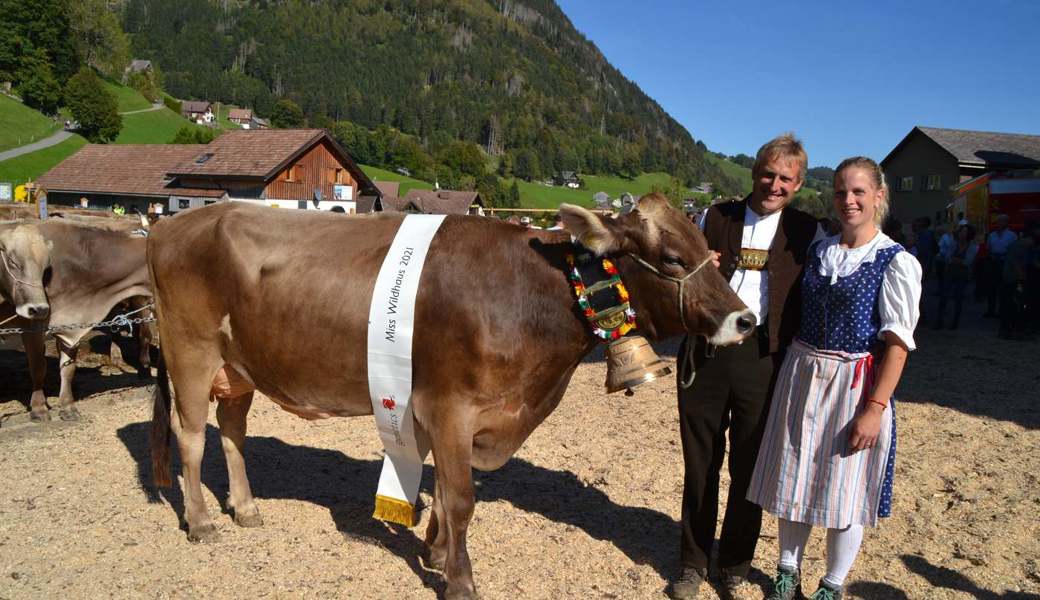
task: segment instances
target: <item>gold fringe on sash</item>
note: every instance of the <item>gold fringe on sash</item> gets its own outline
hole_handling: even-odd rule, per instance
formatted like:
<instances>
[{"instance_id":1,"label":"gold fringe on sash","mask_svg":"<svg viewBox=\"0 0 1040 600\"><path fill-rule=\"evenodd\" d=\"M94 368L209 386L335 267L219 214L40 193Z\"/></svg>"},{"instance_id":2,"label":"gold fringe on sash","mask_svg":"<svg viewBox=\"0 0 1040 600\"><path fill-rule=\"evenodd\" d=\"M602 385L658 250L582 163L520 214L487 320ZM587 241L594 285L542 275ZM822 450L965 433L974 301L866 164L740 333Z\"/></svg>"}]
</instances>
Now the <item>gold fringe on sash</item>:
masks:
<instances>
[{"instance_id":1,"label":"gold fringe on sash","mask_svg":"<svg viewBox=\"0 0 1040 600\"><path fill-rule=\"evenodd\" d=\"M415 509L414 505L402 500L377 494L376 499L375 510L372 517L380 520L392 522L410 527L414 527L418 522L415 516Z\"/></svg>"}]
</instances>

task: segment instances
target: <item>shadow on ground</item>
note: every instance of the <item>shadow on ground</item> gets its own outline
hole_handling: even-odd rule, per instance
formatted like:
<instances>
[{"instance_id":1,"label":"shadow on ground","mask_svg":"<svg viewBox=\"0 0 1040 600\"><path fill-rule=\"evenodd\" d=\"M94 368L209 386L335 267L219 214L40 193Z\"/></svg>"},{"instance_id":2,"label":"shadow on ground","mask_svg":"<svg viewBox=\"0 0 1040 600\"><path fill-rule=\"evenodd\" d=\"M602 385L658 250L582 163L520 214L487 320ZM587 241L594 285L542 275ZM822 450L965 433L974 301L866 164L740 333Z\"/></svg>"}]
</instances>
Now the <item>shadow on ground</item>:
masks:
<instances>
[{"instance_id":1,"label":"shadow on ground","mask_svg":"<svg viewBox=\"0 0 1040 600\"><path fill-rule=\"evenodd\" d=\"M1040 600L1040 595L1031 593L1019 592L1011 592L999 593L981 588L967 577L952 569L944 567L933 565L921 556L903 554L900 558L910 571L919 575L926 579L933 588L941 588L965 592L973 598L980 600Z\"/></svg>"},{"instance_id":2,"label":"shadow on ground","mask_svg":"<svg viewBox=\"0 0 1040 600\"><path fill-rule=\"evenodd\" d=\"M288 444L274 437L248 437L246 445L246 464L253 493L258 499L275 498L307 501L327 508L342 535L375 544L403 559L426 586L439 594L444 591L440 574L425 569L419 559L425 552L421 531L386 524L372 518L373 494L381 468L381 460L358 460L339 451ZM667 579L677 558L672 544L660 540L678 540L678 524L667 515L650 509L616 504L601 490L584 484L571 472L550 470L515 457L499 470L490 473L474 472L477 501L504 500L523 510L539 514L550 520L577 527L596 539L611 542L637 564L648 564ZM117 434L135 461L142 490L148 502L168 501L175 511L179 522L183 523L184 499L179 487L161 490L153 487L149 449L149 423L133 423L118 430ZM218 428L208 425L201 481L223 503L229 491ZM425 465L421 488L432 494L433 468ZM174 474L181 469L175 459Z\"/></svg>"}]
</instances>

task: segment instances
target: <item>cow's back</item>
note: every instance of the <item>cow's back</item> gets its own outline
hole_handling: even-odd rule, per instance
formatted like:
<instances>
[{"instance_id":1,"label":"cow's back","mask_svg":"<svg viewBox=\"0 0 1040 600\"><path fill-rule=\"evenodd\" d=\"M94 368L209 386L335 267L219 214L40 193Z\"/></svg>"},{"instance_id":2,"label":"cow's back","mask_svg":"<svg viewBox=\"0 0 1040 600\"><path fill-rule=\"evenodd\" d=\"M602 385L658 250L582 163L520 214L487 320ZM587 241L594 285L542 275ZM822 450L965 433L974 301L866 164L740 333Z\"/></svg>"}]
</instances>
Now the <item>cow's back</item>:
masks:
<instances>
[{"instance_id":1,"label":"cow's back","mask_svg":"<svg viewBox=\"0 0 1040 600\"><path fill-rule=\"evenodd\" d=\"M312 211L285 211L242 204L228 203L188 211L159 222L148 240L148 253L161 321L176 319L178 332L219 348L222 358L251 379L260 390L275 398L325 414L362 414L370 412L367 387L367 328L372 286L404 215L394 214L349 217ZM516 372L518 365L533 365L530 376L537 376L536 360L517 360L531 349L520 340L537 338L551 361L553 338L564 335L552 321L568 320L571 302L559 262L529 233L489 218L448 216L429 250L418 293L413 351L418 412L424 387L458 388L503 402L500 392L488 390L487 383L529 375Z\"/></svg>"}]
</instances>

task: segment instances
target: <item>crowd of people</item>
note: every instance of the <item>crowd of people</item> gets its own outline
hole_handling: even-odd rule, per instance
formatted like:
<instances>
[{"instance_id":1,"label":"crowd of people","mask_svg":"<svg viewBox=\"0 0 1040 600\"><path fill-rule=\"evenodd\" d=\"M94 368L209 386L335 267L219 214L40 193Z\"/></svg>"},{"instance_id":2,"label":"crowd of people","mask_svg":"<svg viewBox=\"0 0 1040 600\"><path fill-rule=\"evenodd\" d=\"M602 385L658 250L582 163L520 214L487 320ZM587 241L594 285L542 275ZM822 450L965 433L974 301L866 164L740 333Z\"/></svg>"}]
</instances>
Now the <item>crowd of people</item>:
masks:
<instances>
[{"instance_id":1,"label":"crowd of people","mask_svg":"<svg viewBox=\"0 0 1040 600\"><path fill-rule=\"evenodd\" d=\"M922 321L936 329L957 329L960 325L965 299L986 303L984 317L998 320L998 337L1013 340L1032 340L1040 330L1040 222L1032 221L1026 223L1021 232L1015 232L1009 226L1008 215L998 214L990 231L980 232L960 214L950 227L934 227L926 216L911 222L910 234L904 236L898 221L890 220L884 227L905 246L922 263L926 294L921 311L928 317Z\"/></svg>"}]
</instances>

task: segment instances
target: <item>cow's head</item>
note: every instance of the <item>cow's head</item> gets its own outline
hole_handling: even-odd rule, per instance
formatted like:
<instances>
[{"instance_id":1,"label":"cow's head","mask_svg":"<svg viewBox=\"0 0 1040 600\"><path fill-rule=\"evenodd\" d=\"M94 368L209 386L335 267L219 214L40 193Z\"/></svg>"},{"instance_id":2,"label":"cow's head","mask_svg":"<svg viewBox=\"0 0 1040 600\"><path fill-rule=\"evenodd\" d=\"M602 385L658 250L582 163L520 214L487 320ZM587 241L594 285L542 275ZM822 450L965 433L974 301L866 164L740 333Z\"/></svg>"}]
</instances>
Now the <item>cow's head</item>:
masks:
<instances>
[{"instance_id":1,"label":"cow's head","mask_svg":"<svg viewBox=\"0 0 1040 600\"><path fill-rule=\"evenodd\" d=\"M630 301L637 314L637 326L650 337L664 337L684 333L706 336L711 343L723 345L739 342L749 335L755 324L755 317L732 290L711 261L712 256L704 236L696 226L659 194L651 194L640 199L636 209L618 218L603 217L577 206L561 205L560 212L566 227L581 244L597 254L614 257L630 295Z\"/></svg>"},{"instance_id":2,"label":"cow's head","mask_svg":"<svg viewBox=\"0 0 1040 600\"><path fill-rule=\"evenodd\" d=\"M16 314L26 319L43 319L49 315L49 306L44 288L44 276L50 265L50 257L51 243L46 241L35 226L30 224L9 224L0 228L0 295L14 306Z\"/></svg>"}]
</instances>

